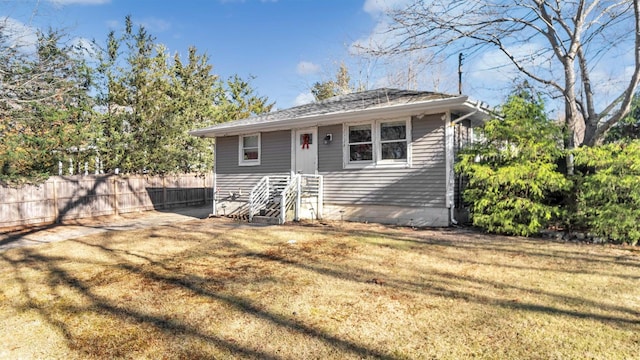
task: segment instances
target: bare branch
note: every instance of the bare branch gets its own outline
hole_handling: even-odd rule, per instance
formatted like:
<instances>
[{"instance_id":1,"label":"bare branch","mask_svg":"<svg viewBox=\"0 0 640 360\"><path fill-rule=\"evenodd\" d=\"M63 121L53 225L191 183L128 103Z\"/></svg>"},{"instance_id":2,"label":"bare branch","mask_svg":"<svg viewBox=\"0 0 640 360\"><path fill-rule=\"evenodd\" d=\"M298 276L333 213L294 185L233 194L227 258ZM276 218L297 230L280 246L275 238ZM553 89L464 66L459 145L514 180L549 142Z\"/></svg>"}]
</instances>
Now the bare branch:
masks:
<instances>
[{"instance_id":1,"label":"bare branch","mask_svg":"<svg viewBox=\"0 0 640 360\"><path fill-rule=\"evenodd\" d=\"M628 112L630 101L638 84L639 63L637 51L640 45L637 34L633 43L636 51L633 75L617 99L607 106L605 98L599 97L591 75L604 59L610 60L615 56L613 50L631 47L626 28L632 23L637 30L639 20L637 0L574 0L570 1L550 0L514 0L510 2L483 0L415 0L406 7L389 11L391 22L384 33L384 37L372 47L366 48L367 53L378 56L393 55L428 49L435 54L453 56L463 49L467 51L489 48L499 51L520 74L546 87L552 98L557 98L554 91L564 99L568 124L580 119L586 120L585 143L591 143L599 138ZM523 55L517 51L525 45L542 46L541 50L533 50ZM604 111L598 112L597 107L604 107ZM618 106L618 111L611 113Z\"/></svg>"},{"instance_id":2,"label":"bare branch","mask_svg":"<svg viewBox=\"0 0 640 360\"><path fill-rule=\"evenodd\" d=\"M633 3L634 16L636 20L635 25L635 50L634 54L635 60L635 68L630 82L626 89L616 100L620 99L620 109L612 115L609 119L601 123L595 128L592 143L588 145L592 145L600 141L609 129L615 124L627 115L630 110L631 104L635 90L640 82L640 0L634 0ZM612 103L608 108L615 104Z\"/></svg>"}]
</instances>

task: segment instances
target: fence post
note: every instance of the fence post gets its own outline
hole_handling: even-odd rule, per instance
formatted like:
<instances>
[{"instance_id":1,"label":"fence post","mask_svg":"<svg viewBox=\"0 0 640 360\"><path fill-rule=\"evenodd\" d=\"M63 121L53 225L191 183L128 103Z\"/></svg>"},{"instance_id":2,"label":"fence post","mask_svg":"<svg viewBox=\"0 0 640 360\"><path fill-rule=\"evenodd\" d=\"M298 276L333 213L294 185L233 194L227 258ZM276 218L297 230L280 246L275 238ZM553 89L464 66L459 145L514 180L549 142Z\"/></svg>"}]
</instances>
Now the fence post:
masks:
<instances>
[{"instance_id":1,"label":"fence post","mask_svg":"<svg viewBox=\"0 0 640 360\"><path fill-rule=\"evenodd\" d=\"M296 195L296 200L295 217L295 221L299 221L300 219L301 201L301 197L302 183L301 185L302 179L302 175L296 175L297 182Z\"/></svg>"},{"instance_id":2,"label":"fence post","mask_svg":"<svg viewBox=\"0 0 640 360\"><path fill-rule=\"evenodd\" d=\"M207 177L206 175L202 177L203 183L203 188L202 186L203 192L203 199L202 204L206 204L207 202Z\"/></svg>"},{"instance_id":3,"label":"fence post","mask_svg":"<svg viewBox=\"0 0 640 360\"><path fill-rule=\"evenodd\" d=\"M167 209L168 205L167 204L167 195L166 180L166 176L163 175L162 178L162 182L163 204L162 208L165 209Z\"/></svg>"},{"instance_id":4,"label":"fence post","mask_svg":"<svg viewBox=\"0 0 640 360\"><path fill-rule=\"evenodd\" d=\"M317 205L317 210L316 214L318 219L322 219L323 215L323 205L324 201L323 194L324 192L323 177L322 175L318 175L318 179L319 183L318 184Z\"/></svg>"},{"instance_id":5,"label":"fence post","mask_svg":"<svg viewBox=\"0 0 640 360\"><path fill-rule=\"evenodd\" d=\"M112 180L113 180L113 201L114 215L118 216L119 215L118 204L118 198L117 181L115 176Z\"/></svg>"},{"instance_id":6,"label":"fence post","mask_svg":"<svg viewBox=\"0 0 640 360\"><path fill-rule=\"evenodd\" d=\"M57 191L57 180L54 176L53 181L53 206L54 212L53 210L54 216L54 223L58 223L60 221L59 216L58 200Z\"/></svg>"},{"instance_id":7,"label":"fence post","mask_svg":"<svg viewBox=\"0 0 640 360\"><path fill-rule=\"evenodd\" d=\"M286 208L287 200L287 192L283 190L282 194L280 208L280 223L285 225L286 221L286 216L287 206Z\"/></svg>"}]
</instances>

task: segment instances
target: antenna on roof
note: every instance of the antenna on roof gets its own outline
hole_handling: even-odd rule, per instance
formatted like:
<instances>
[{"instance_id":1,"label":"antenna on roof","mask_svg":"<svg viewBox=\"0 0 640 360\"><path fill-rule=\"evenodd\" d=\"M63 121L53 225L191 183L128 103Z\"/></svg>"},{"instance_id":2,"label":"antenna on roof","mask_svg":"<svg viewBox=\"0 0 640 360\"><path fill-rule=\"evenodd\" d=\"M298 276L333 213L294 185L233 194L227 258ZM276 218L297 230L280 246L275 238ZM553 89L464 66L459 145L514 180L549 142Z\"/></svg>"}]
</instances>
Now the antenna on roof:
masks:
<instances>
[{"instance_id":1,"label":"antenna on roof","mask_svg":"<svg viewBox=\"0 0 640 360\"><path fill-rule=\"evenodd\" d=\"M463 57L464 59L463 53L459 53L458 60L458 79L459 77L458 86L459 93L461 96L462 92L462 71Z\"/></svg>"}]
</instances>

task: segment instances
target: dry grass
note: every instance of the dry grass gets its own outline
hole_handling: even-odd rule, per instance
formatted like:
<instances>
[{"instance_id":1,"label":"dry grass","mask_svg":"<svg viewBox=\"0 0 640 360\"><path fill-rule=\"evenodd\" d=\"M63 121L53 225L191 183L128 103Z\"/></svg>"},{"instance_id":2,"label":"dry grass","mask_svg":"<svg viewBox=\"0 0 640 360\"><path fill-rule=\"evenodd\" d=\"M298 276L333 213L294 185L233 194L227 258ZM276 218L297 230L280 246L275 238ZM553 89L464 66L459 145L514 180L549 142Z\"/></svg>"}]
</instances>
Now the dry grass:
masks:
<instances>
[{"instance_id":1,"label":"dry grass","mask_svg":"<svg viewBox=\"0 0 640 360\"><path fill-rule=\"evenodd\" d=\"M627 359L640 357L640 254L636 248L611 247L481 235L469 232L401 229L372 225L253 227L216 218L138 231L118 232L0 253L0 358L107 358L194 359L203 358L316 359L433 359L489 358L502 359Z\"/></svg>"}]
</instances>

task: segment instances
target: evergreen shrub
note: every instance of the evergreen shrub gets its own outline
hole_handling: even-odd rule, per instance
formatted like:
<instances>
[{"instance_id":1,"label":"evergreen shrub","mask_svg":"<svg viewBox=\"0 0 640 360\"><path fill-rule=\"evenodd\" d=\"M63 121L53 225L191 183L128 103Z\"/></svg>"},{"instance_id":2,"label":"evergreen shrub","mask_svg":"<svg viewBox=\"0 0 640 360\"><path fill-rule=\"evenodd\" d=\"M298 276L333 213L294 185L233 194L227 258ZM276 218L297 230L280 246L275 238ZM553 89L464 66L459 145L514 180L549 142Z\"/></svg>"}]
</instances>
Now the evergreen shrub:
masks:
<instances>
[{"instance_id":1,"label":"evergreen shrub","mask_svg":"<svg viewBox=\"0 0 640 360\"><path fill-rule=\"evenodd\" d=\"M574 221L596 236L608 241L636 245L640 240L640 140L635 140L625 143L614 143L592 147L582 147L574 151L576 166L582 169L576 180L576 209L574 215Z\"/></svg>"},{"instance_id":2,"label":"evergreen shrub","mask_svg":"<svg viewBox=\"0 0 640 360\"><path fill-rule=\"evenodd\" d=\"M547 119L541 99L524 91L510 97L500 110L502 117L489 120L479 132L479 140L461 151L456 169L461 174L468 177L468 184L463 194L465 202L470 203L470 214L473 224L488 232L526 236L537 234L564 213L563 209L553 201L561 192L571 189L571 181L558 171L556 163L563 154L561 147L562 133L560 127Z\"/></svg>"}]
</instances>

